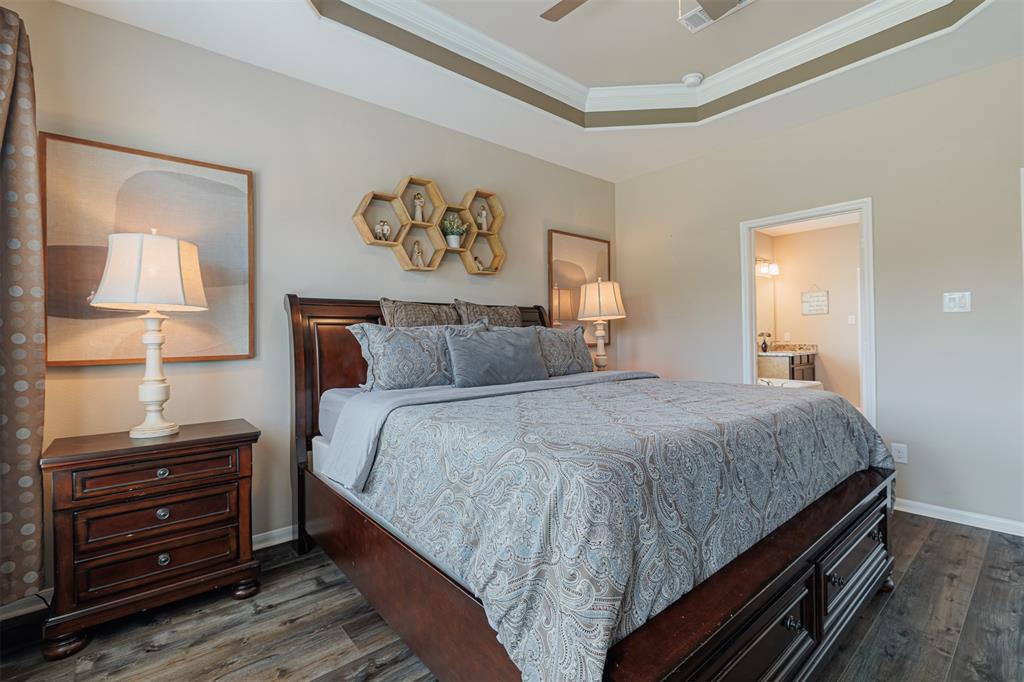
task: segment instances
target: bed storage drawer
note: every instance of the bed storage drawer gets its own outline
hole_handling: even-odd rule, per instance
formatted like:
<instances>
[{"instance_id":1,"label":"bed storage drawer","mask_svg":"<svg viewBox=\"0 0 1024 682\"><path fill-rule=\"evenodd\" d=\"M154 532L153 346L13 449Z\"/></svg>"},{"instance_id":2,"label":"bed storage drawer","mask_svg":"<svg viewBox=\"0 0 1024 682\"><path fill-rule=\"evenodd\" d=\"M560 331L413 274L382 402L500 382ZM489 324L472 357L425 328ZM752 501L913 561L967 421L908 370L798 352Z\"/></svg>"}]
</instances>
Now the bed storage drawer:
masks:
<instances>
[{"instance_id":1,"label":"bed storage drawer","mask_svg":"<svg viewBox=\"0 0 1024 682\"><path fill-rule=\"evenodd\" d=\"M734 644L722 657L727 664L710 677L715 680L734 680L748 682L755 680L775 680L786 679L802 664L816 644L813 634L813 570L809 569L781 595L758 617L747 631L747 635Z\"/></svg>"},{"instance_id":2,"label":"bed storage drawer","mask_svg":"<svg viewBox=\"0 0 1024 682\"><path fill-rule=\"evenodd\" d=\"M152 537L161 536L201 526L234 522L238 515L238 482L204 488L194 491L149 498L141 501L121 503L74 512L75 544L77 550L84 553Z\"/></svg>"},{"instance_id":3,"label":"bed storage drawer","mask_svg":"<svg viewBox=\"0 0 1024 682\"><path fill-rule=\"evenodd\" d=\"M881 500L859 520L850 533L843 538L836 547L823 556L820 563L826 620L827 626L829 617L857 592L858 585L873 577L873 567L887 558L886 543L886 501Z\"/></svg>"},{"instance_id":4,"label":"bed storage drawer","mask_svg":"<svg viewBox=\"0 0 1024 682\"><path fill-rule=\"evenodd\" d=\"M230 526L188 534L178 535L163 541L82 561L75 567L77 596L79 600L90 600L174 578L195 571L234 561L238 555L238 526Z\"/></svg>"}]
</instances>

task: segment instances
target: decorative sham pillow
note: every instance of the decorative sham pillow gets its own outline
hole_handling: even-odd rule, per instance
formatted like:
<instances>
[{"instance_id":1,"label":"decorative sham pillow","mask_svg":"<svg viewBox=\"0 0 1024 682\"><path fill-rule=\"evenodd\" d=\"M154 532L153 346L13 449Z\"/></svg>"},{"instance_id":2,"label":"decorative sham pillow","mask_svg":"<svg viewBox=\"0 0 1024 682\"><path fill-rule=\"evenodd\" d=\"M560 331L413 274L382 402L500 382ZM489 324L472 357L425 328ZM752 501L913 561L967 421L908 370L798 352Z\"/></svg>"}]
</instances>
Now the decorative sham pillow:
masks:
<instances>
[{"instance_id":1,"label":"decorative sham pillow","mask_svg":"<svg viewBox=\"0 0 1024 682\"><path fill-rule=\"evenodd\" d=\"M380 298L380 305L385 325L393 327L415 327L460 324L458 313L452 304L431 304L401 301L385 298Z\"/></svg>"},{"instance_id":2,"label":"decorative sham pillow","mask_svg":"<svg viewBox=\"0 0 1024 682\"><path fill-rule=\"evenodd\" d=\"M593 371L593 360L584 337L584 329L581 324L571 329L563 330L555 328L537 327L538 338L542 355L548 375L553 377Z\"/></svg>"},{"instance_id":3,"label":"decorative sham pillow","mask_svg":"<svg viewBox=\"0 0 1024 682\"><path fill-rule=\"evenodd\" d=\"M360 323L348 327L360 344L363 356L368 365L366 383L360 386L367 391L391 390L446 385L450 385L454 382L445 333L451 326L390 327L368 323ZM483 330L485 326L481 324L470 327Z\"/></svg>"},{"instance_id":4,"label":"decorative sham pillow","mask_svg":"<svg viewBox=\"0 0 1024 682\"><path fill-rule=\"evenodd\" d=\"M527 327L492 329L457 327L448 327L446 333L455 387L463 388L514 383L544 379L548 378L538 339L537 327Z\"/></svg>"},{"instance_id":5,"label":"decorative sham pillow","mask_svg":"<svg viewBox=\"0 0 1024 682\"><path fill-rule=\"evenodd\" d=\"M494 326L513 327L522 327L522 315L520 309L516 306L494 306L472 303L455 298L454 305L462 324L469 324L482 318L487 318L490 324Z\"/></svg>"}]
</instances>

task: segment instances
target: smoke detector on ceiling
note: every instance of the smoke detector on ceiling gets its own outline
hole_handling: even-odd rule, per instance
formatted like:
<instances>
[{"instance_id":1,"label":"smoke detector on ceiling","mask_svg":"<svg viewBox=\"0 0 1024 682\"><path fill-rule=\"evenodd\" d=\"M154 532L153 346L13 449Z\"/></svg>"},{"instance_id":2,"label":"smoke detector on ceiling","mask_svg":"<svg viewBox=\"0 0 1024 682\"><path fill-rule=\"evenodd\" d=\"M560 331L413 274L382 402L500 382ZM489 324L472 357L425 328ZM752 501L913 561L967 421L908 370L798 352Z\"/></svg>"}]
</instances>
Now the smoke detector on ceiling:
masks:
<instances>
[{"instance_id":1,"label":"smoke detector on ceiling","mask_svg":"<svg viewBox=\"0 0 1024 682\"><path fill-rule=\"evenodd\" d=\"M700 85L704 79L704 75L699 72L693 72L687 74L682 77L681 81L684 86L694 88Z\"/></svg>"},{"instance_id":2,"label":"smoke detector on ceiling","mask_svg":"<svg viewBox=\"0 0 1024 682\"><path fill-rule=\"evenodd\" d=\"M722 0L705 0L695 8L684 14L682 10L682 0L679 0L679 10L677 21L684 26L692 33L698 32L748 5L752 4L753 0L739 0L730 8L724 11L722 7ZM712 10L717 16L712 15L705 6Z\"/></svg>"}]
</instances>

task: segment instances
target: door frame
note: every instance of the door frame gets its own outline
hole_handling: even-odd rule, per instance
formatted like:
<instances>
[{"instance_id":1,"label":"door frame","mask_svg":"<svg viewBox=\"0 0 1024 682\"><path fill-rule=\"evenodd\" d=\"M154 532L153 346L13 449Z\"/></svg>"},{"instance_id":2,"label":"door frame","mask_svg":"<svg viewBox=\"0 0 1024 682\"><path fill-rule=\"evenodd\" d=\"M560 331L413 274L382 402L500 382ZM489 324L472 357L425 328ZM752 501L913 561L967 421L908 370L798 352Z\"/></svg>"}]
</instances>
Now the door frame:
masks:
<instances>
[{"instance_id":1,"label":"door frame","mask_svg":"<svg viewBox=\"0 0 1024 682\"><path fill-rule=\"evenodd\" d=\"M860 228L859 309L860 326L859 336L861 410L872 425L876 424L875 335L873 254L873 222L871 197L740 222L741 307L742 317L742 361L743 383L756 383L757 349L753 341L756 327L756 310L754 230L789 223L859 211L861 216Z\"/></svg>"}]
</instances>

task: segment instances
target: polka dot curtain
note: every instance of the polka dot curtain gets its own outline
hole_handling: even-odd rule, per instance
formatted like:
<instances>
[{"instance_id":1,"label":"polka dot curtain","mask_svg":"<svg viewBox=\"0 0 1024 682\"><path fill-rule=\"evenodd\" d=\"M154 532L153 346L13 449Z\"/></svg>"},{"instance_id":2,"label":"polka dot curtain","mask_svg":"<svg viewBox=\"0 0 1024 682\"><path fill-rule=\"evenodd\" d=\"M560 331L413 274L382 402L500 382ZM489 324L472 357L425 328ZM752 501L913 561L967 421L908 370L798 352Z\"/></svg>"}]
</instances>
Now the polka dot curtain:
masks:
<instances>
[{"instance_id":1,"label":"polka dot curtain","mask_svg":"<svg viewBox=\"0 0 1024 682\"><path fill-rule=\"evenodd\" d=\"M43 578L41 478L38 463L42 445L44 381L44 318L42 236L34 86L28 39L23 22L15 13L0 7L0 146L0 318L0 602L7 603L39 591Z\"/></svg>"}]
</instances>

